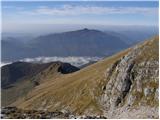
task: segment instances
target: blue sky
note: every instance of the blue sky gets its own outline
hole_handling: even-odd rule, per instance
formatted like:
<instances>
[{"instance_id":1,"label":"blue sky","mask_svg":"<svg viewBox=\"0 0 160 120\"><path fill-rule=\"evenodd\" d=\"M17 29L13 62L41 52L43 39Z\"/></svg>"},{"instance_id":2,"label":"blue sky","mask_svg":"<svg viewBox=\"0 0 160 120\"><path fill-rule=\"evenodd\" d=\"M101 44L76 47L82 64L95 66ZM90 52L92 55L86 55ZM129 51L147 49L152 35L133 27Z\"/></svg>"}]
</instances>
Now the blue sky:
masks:
<instances>
[{"instance_id":1,"label":"blue sky","mask_svg":"<svg viewBox=\"0 0 160 120\"><path fill-rule=\"evenodd\" d=\"M94 2L79 2L72 2L74 1L66 2L55 2L51 1L39 2L27 2L5 1L7 2L2 2L2 21L3 29L7 31L8 30L16 30L17 26L21 25L24 29L28 27L27 25L36 24L56 24L73 25L71 24L102 25L136 25L153 26L157 26L158 24L158 2L156 1L144 1L126 2L128 1L122 2L123 1L115 2L108 1Z\"/></svg>"}]
</instances>

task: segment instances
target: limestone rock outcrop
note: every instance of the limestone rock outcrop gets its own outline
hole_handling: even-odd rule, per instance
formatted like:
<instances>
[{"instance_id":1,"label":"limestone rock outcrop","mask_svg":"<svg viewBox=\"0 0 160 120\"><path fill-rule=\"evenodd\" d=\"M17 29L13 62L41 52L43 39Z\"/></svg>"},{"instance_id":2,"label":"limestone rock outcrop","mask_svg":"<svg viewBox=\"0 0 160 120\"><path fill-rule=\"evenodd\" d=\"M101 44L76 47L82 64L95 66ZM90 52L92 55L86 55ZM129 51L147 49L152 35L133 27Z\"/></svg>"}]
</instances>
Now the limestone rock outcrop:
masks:
<instances>
[{"instance_id":1,"label":"limestone rock outcrop","mask_svg":"<svg viewBox=\"0 0 160 120\"><path fill-rule=\"evenodd\" d=\"M122 58L118 60L108 68L105 75L106 79L106 85L104 86L105 90L100 99L100 104L103 106L107 116L112 118L117 114L117 108L119 111L123 108L130 109L132 110L136 108L141 109L143 106L144 111L146 106L152 108L157 108L157 113L153 114L153 118L159 117L158 116L158 96L159 86L158 88L159 81L159 77L158 79L159 73L158 51L158 39L154 38L154 39L138 45L131 49L131 50L128 54L123 56ZM139 116L140 118L142 117L143 118L145 116Z\"/></svg>"}]
</instances>

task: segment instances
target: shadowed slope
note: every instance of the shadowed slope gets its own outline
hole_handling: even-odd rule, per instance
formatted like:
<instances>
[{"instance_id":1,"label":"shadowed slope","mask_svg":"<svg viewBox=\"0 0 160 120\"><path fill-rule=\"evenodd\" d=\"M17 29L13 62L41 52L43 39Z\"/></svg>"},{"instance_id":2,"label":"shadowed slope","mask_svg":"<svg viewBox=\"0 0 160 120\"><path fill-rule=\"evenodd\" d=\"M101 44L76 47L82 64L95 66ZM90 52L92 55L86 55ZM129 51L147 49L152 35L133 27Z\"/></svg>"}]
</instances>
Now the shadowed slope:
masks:
<instances>
[{"instance_id":1,"label":"shadowed slope","mask_svg":"<svg viewBox=\"0 0 160 120\"><path fill-rule=\"evenodd\" d=\"M58 62L54 62L42 64L33 63L21 62L16 62L11 64L3 66L2 69L2 107L3 105L5 106L10 104L16 100L20 97L24 96L26 94L30 91L35 87L45 82L49 79L51 78L54 79L60 76L62 75L60 74L65 74L77 71L79 68L73 66L67 63Z\"/></svg>"}]
</instances>

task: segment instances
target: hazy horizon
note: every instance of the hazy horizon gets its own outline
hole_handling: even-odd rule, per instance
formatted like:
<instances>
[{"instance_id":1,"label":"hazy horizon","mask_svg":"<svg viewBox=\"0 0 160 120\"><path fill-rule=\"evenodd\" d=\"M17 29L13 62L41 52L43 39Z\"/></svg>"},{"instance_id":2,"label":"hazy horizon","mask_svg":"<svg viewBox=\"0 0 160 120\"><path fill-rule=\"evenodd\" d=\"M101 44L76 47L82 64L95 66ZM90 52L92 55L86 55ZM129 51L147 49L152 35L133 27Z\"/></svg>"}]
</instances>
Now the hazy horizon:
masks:
<instances>
[{"instance_id":1,"label":"hazy horizon","mask_svg":"<svg viewBox=\"0 0 160 120\"><path fill-rule=\"evenodd\" d=\"M77 1L79 2L71 1L55 1L38 1L40 2L32 1L28 2L24 1L2 1L2 46L4 50L2 60L18 60L23 58L45 56L45 57L62 56L107 56L129 46L152 37L158 33L158 1L115 1ZM52 34L57 33L61 33L64 32L70 32L65 37L63 34L58 34L58 37ZM89 33L83 28L88 28L90 32ZM83 35L81 31L84 31L85 35ZM92 29L97 30L92 32ZM69 31L77 31L75 32L71 32ZM91 46L87 46L88 43ZM117 47L113 46L117 44ZM110 50L106 50L107 47ZM116 44L113 42L114 40Z\"/></svg>"},{"instance_id":2,"label":"hazy horizon","mask_svg":"<svg viewBox=\"0 0 160 120\"><path fill-rule=\"evenodd\" d=\"M53 24L48 24L50 25L44 24L39 24L35 25L29 25L31 26L35 26L30 28L23 30L25 31L20 30L14 31L16 30L6 31L3 30L2 32L2 36L4 35L11 36L18 35L18 34L23 36L27 35L31 35L36 36L50 34L55 33L59 33L73 31L79 30L87 28L89 29L93 29L103 31L108 31L112 32L111 31L115 32L126 31L147 31L147 30L151 31L155 31L155 33L158 33L158 26L147 26L131 25L108 25L104 26L100 25L71 25L57 24L59 25ZM38 27L39 29L36 28Z\"/></svg>"},{"instance_id":3,"label":"hazy horizon","mask_svg":"<svg viewBox=\"0 0 160 120\"><path fill-rule=\"evenodd\" d=\"M36 34L62 32L81 29L85 28L94 29L104 30L113 29L117 29L117 27L122 27L119 29L124 29L133 27L137 26L138 28L143 27L158 27L158 1L139 1L141 2L134 1L130 2L124 1L100 1L102 2L95 1L89 2L85 1L80 1L76 2L72 1L68 2L43 1L39 2L33 1L28 2L22 1L21 2L15 1L2 1L2 32L21 33L31 33Z\"/></svg>"}]
</instances>

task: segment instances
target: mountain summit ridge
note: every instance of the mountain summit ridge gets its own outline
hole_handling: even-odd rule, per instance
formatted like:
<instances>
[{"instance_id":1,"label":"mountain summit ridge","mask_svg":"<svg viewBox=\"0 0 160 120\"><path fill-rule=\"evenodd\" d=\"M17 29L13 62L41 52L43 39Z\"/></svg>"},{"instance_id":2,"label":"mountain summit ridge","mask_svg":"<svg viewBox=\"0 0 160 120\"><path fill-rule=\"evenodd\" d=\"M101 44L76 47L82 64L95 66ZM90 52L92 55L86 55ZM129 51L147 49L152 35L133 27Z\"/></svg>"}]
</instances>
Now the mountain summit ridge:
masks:
<instances>
[{"instance_id":1,"label":"mountain summit ridge","mask_svg":"<svg viewBox=\"0 0 160 120\"><path fill-rule=\"evenodd\" d=\"M97 30L84 28L84 29L60 33L56 33L40 36L35 38L28 43L25 43L25 45L21 44L17 45L11 44L8 42L2 42L2 60L5 61L14 60L30 57L30 58L35 57L44 56L48 57L57 56L93 56L91 57L97 56L101 57L110 55L123 49L128 47L128 44L123 41L120 37L113 34L107 33ZM13 52L17 52L14 55Z\"/></svg>"}]
</instances>

